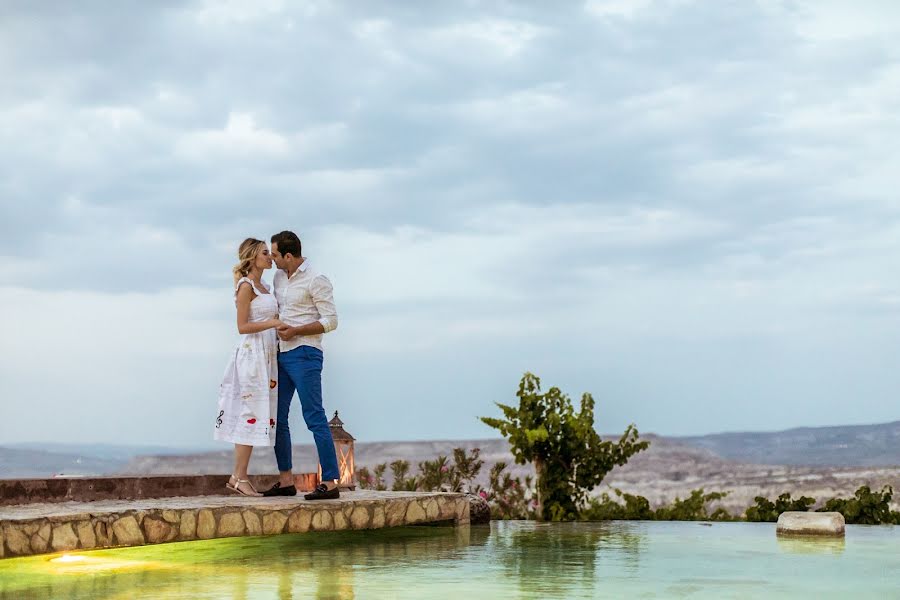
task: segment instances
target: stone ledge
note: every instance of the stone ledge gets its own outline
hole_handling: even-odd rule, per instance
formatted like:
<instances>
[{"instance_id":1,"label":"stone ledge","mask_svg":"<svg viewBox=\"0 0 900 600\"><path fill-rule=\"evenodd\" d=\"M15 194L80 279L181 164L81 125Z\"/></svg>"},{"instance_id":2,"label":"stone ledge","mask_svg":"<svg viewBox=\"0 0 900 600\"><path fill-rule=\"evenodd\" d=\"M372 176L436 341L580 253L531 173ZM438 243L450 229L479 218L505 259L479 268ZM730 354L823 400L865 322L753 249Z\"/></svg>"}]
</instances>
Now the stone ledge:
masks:
<instances>
[{"instance_id":1,"label":"stone ledge","mask_svg":"<svg viewBox=\"0 0 900 600\"><path fill-rule=\"evenodd\" d=\"M811 512L789 511L781 514L778 519L776 529L777 535L807 535L830 536L843 536L845 532L845 520L842 514L835 512Z\"/></svg>"},{"instance_id":2,"label":"stone ledge","mask_svg":"<svg viewBox=\"0 0 900 600\"><path fill-rule=\"evenodd\" d=\"M135 500L33 504L0 508L0 557L24 556L45 553L229 537L377 528L447 522L462 525L469 525L469 502L463 494L438 493L356 491L343 493L338 501L307 501L295 498L248 498L237 496L206 496Z\"/></svg>"},{"instance_id":3,"label":"stone ledge","mask_svg":"<svg viewBox=\"0 0 900 600\"><path fill-rule=\"evenodd\" d=\"M0 506L7 506L40 502L86 502L102 500L116 500L214 495L223 491L230 475L219 475L174 476L86 477L63 477L44 479L0 479ZM295 484L300 491L311 491L318 483L317 473L302 473L295 475ZM249 477L258 490L268 488L278 480L277 475L261 475Z\"/></svg>"}]
</instances>

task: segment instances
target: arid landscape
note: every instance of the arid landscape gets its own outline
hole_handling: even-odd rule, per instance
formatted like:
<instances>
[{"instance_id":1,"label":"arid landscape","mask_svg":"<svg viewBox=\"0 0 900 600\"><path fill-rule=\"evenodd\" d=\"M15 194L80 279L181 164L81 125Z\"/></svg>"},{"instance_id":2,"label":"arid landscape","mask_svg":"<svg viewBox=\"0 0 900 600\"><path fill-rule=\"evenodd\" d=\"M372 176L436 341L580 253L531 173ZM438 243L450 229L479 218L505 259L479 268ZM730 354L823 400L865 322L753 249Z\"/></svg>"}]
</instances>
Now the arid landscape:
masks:
<instances>
[{"instance_id":1,"label":"arid landscape","mask_svg":"<svg viewBox=\"0 0 900 600\"><path fill-rule=\"evenodd\" d=\"M900 422L877 425L797 429L780 432L719 434L687 438L666 437L650 434L643 437L651 441L650 449L633 457L628 464L611 472L596 494L616 488L647 497L655 506L685 496L695 489L730 492L721 505L734 514L741 513L759 494L772 498L784 492L823 499L851 495L861 484L877 488L887 484L900 492ZM0 449L0 477L45 477L60 473L71 476L94 474L201 474L228 473L231 467L231 449L210 452L178 453L172 449L145 454L136 449L94 447L73 455L74 447L69 447L55 453L20 448ZM451 454L454 447L479 448L485 463L478 481L484 486L490 466L499 461L507 462L513 475L530 475L531 467L515 464L504 439L404 442L358 442L355 449L358 467L404 459L415 469L417 462ZM316 470L313 445L297 445L294 450L296 471ZM251 473L270 473L276 461L270 449L257 449L251 464Z\"/></svg>"}]
</instances>

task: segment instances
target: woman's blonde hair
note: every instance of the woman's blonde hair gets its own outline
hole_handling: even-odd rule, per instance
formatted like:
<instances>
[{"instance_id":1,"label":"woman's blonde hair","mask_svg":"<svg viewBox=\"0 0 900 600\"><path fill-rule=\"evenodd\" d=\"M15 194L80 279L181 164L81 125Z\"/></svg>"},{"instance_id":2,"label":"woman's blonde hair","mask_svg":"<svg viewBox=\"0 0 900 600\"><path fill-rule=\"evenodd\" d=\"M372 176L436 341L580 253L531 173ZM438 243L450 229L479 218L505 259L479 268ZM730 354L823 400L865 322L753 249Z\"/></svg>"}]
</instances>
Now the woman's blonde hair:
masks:
<instances>
[{"instance_id":1,"label":"woman's blonde hair","mask_svg":"<svg viewBox=\"0 0 900 600\"><path fill-rule=\"evenodd\" d=\"M265 246L265 242L254 238L246 238L240 245L238 251L239 262L233 268L233 275L235 284L241 278L247 276L252 268L253 264L261 246Z\"/></svg>"}]
</instances>

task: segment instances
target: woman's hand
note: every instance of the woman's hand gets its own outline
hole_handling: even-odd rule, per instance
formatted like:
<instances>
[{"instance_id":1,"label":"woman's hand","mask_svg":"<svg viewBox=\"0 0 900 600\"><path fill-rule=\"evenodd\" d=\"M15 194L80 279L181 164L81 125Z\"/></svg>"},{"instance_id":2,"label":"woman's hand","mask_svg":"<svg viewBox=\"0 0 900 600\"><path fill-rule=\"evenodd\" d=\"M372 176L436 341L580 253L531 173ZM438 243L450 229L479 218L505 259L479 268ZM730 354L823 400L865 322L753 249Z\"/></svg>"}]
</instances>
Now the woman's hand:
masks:
<instances>
[{"instance_id":1,"label":"woman's hand","mask_svg":"<svg viewBox=\"0 0 900 600\"><path fill-rule=\"evenodd\" d=\"M277 318L273 318L275 319L270 319L268 322L269 328L272 328L279 329L285 326L283 322L279 319Z\"/></svg>"},{"instance_id":2,"label":"woman's hand","mask_svg":"<svg viewBox=\"0 0 900 600\"><path fill-rule=\"evenodd\" d=\"M283 341L287 341L291 340L294 336L292 332L293 327L287 325L283 325L278 328L278 337Z\"/></svg>"}]
</instances>

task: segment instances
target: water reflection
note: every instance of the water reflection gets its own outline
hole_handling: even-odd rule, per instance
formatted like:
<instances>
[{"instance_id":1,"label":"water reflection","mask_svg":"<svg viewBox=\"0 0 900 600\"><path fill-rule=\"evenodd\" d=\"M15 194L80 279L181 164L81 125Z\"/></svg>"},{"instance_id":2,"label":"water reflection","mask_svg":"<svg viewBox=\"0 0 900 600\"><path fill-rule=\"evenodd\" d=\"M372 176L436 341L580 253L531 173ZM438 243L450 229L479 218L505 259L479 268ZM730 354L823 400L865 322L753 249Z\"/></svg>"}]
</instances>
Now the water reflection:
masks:
<instances>
[{"instance_id":1,"label":"water reflection","mask_svg":"<svg viewBox=\"0 0 900 600\"><path fill-rule=\"evenodd\" d=\"M505 568L510 579L517 582L520 591L524 596L573 597L584 591L588 596L603 569L635 571L639 565L642 537L626 524L612 523L563 523L501 522L495 524L489 552Z\"/></svg>"},{"instance_id":2,"label":"water reflection","mask_svg":"<svg viewBox=\"0 0 900 600\"><path fill-rule=\"evenodd\" d=\"M361 572L375 572L427 562L450 560L462 549L483 544L489 535L489 529L419 527L371 532L345 532L324 534L225 539L83 553L89 560L60 564L51 562L48 556L0 561L0 596L3 600L46 597L123 599L133 597L134 589L141 588L141 598L230 598L236 600L249 600L257 598L300 599L354 599Z\"/></svg>"},{"instance_id":3,"label":"water reflection","mask_svg":"<svg viewBox=\"0 0 900 600\"><path fill-rule=\"evenodd\" d=\"M777 538L767 524L726 523L707 528L689 523L606 523L542 524L531 522L495 522L491 526L464 528L418 528L229 539L83 553L85 560L51 563L48 556L0 560L0 600L43 598L123 600L134 598L262 600L463 598L496 599L687 597L710 598L831 597L893 597L900 584L900 530L878 527L848 529L848 547L842 539Z\"/></svg>"},{"instance_id":4,"label":"water reflection","mask_svg":"<svg viewBox=\"0 0 900 600\"><path fill-rule=\"evenodd\" d=\"M785 536L779 535L777 538L778 547L781 552L792 554L842 554L845 549L845 541L844 537L835 538L833 537L811 536Z\"/></svg>"}]
</instances>

